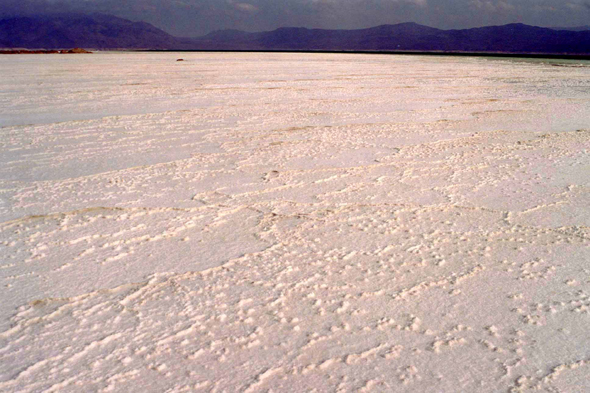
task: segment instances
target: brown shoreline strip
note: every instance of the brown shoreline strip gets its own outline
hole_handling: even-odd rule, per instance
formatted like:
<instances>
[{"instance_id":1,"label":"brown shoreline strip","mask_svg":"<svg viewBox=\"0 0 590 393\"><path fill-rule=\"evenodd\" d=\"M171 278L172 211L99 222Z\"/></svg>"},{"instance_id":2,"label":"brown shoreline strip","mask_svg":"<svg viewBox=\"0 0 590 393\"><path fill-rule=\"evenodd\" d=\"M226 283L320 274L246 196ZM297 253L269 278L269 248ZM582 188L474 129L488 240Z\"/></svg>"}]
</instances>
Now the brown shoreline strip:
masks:
<instances>
[{"instance_id":1,"label":"brown shoreline strip","mask_svg":"<svg viewBox=\"0 0 590 393\"><path fill-rule=\"evenodd\" d=\"M83 53L81 54L93 53L81 48L73 48L75 49L63 50L28 50L24 49L12 50L0 50L0 54L78 54Z\"/></svg>"}]
</instances>

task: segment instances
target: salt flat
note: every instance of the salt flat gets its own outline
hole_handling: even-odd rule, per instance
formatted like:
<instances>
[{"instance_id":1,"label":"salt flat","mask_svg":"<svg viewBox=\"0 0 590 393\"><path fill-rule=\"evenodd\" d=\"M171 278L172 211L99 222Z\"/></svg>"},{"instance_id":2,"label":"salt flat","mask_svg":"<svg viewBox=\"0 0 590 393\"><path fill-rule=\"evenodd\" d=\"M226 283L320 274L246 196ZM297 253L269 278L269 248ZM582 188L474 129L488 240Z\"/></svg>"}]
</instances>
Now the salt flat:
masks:
<instances>
[{"instance_id":1,"label":"salt flat","mask_svg":"<svg viewBox=\"0 0 590 393\"><path fill-rule=\"evenodd\" d=\"M577 392L590 391L590 62L435 57L316 54L100 53L76 56L0 56L0 374L0 391L285 391L513 392L525 391Z\"/></svg>"}]
</instances>

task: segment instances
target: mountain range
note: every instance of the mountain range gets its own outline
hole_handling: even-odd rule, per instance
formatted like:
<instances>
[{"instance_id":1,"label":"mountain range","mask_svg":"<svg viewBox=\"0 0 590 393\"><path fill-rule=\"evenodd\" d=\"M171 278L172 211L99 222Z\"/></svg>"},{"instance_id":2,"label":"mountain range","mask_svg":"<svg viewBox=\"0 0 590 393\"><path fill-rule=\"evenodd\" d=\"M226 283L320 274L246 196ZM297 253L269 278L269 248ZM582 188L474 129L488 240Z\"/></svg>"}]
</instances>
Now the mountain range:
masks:
<instances>
[{"instance_id":1,"label":"mountain range","mask_svg":"<svg viewBox=\"0 0 590 393\"><path fill-rule=\"evenodd\" d=\"M150 24L143 22L134 22L113 16L100 14L87 15L75 14L58 14L60 15L29 17L19 17L0 20L0 47L9 48L15 48L54 49L80 47L99 49L173 49L178 47L179 40Z\"/></svg>"},{"instance_id":2,"label":"mountain range","mask_svg":"<svg viewBox=\"0 0 590 393\"><path fill-rule=\"evenodd\" d=\"M573 28L546 28L517 24L512 24L460 30L443 30L412 23L379 26L365 29L351 30L333 30L286 27L264 32L247 32L236 30L226 30L216 31L202 37L192 38L175 37L145 22L134 22L109 15L97 14L89 15L62 14L53 16L21 17L0 20L0 48L39 48L50 49L80 47L96 49L145 49L168 50L288 50L347 51L425 51L470 52L533 53L560 54L590 54L590 27L584 26Z\"/></svg>"}]
</instances>

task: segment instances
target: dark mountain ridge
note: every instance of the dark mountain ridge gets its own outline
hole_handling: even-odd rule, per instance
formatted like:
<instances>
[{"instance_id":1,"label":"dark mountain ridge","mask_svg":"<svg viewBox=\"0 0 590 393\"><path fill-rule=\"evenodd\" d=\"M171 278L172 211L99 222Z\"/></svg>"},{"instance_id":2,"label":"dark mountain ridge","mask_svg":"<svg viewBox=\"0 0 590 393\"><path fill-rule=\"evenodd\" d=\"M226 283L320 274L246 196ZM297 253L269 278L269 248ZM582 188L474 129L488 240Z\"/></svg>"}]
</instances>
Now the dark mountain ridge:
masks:
<instances>
[{"instance_id":1,"label":"dark mountain ridge","mask_svg":"<svg viewBox=\"0 0 590 393\"><path fill-rule=\"evenodd\" d=\"M59 14L50 16L20 17L0 20L0 47L13 48L37 48L52 49L78 47L84 47L101 49L106 48L123 48L138 49L142 48L157 49L168 49L178 46L178 39L145 22L134 22L113 16L100 14L87 15L73 14Z\"/></svg>"},{"instance_id":2,"label":"dark mountain ridge","mask_svg":"<svg viewBox=\"0 0 590 393\"><path fill-rule=\"evenodd\" d=\"M384 25L371 28L355 30L332 30L297 28L281 28L273 31L256 33L239 32L234 30L213 32L206 36L190 40L194 49L275 50L320 50L419 51L538 53L554 53L586 54L590 53L590 31L562 31L520 24L512 24L460 30L442 30L413 23L404 23L395 25Z\"/></svg>"},{"instance_id":3,"label":"dark mountain ridge","mask_svg":"<svg viewBox=\"0 0 590 393\"><path fill-rule=\"evenodd\" d=\"M90 15L63 14L50 16L15 18L0 20L0 47L11 48L37 48L52 49L78 47L97 49L149 49L172 50L253 50L382 51L413 51L507 53L579 54L590 55L590 30L573 31L514 24L459 30L443 30L412 23L406 23L353 30L333 30L286 27L264 32L247 32L236 30L220 30L198 38L183 38L175 37L145 22L134 22L108 15L96 14Z\"/></svg>"}]
</instances>

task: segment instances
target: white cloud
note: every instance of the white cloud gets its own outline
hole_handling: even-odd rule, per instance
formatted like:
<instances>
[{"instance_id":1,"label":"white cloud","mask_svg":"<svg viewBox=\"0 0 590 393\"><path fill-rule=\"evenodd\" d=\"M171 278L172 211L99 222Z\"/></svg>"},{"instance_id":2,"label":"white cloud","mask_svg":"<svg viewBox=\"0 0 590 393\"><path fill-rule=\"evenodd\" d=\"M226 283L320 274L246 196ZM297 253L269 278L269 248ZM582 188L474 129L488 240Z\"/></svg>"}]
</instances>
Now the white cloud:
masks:
<instances>
[{"instance_id":1,"label":"white cloud","mask_svg":"<svg viewBox=\"0 0 590 393\"><path fill-rule=\"evenodd\" d=\"M239 10L241 11L248 12L257 12L259 8L249 3L234 3L234 7Z\"/></svg>"},{"instance_id":2,"label":"white cloud","mask_svg":"<svg viewBox=\"0 0 590 393\"><path fill-rule=\"evenodd\" d=\"M517 8L514 5L506 1L502 0L470 0L469 4L477 8L488 12L492 12L511 11Z\"/></svg>"}]
</instances>

